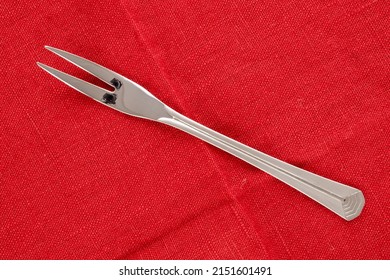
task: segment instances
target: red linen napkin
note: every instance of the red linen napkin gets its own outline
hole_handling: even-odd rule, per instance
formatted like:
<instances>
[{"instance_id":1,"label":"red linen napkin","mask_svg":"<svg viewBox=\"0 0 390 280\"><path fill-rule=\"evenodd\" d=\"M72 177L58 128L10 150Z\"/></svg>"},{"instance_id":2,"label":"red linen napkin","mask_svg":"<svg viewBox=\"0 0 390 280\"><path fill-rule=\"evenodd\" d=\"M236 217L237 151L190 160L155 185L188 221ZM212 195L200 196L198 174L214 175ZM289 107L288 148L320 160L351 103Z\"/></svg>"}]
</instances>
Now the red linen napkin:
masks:
<instances>
[{"instance_id":1,"label":"red linen napkin","mask_svg":"<svg viewBox=\"0 0 390 280\"><path fill-rule=\"evenodd\" d=\"M2 101L0 105L0 258L7 259L385 259L390 258L389 151L390 6L384 0L332 1L113 1L21 1L16 6L12 0L1 3L1 83ZM126 116L97 103L56 80L35 65L39 61L91 81L95 80L44 49L43 45L50 45L82 56L120 73L142 85L175 110L207 126L266 153L323 176L362 189L366 198L366 206L360 217L350 222L345 221L310 199L261 171L189 135L164 125Z\"/></svg>"}]
</instances>

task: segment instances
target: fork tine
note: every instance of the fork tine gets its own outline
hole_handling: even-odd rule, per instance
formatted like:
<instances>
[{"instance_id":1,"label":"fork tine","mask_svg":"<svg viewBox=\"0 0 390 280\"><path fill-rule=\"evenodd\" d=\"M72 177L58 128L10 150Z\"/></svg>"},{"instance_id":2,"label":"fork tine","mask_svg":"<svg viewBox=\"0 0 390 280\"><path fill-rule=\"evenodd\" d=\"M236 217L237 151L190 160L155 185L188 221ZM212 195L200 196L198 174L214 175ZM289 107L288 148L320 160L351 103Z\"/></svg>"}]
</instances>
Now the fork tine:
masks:
<instances>
[{"instance_id":1,"label":"fork tine","mask_svg":"<svg viewBox=\"0 0 390 280\"><path fill-rule=\"evenodd\" d=\"M117 79L120 75L98 64L84 58L56 48L48 46L45 46L45 48L57 55L61 57L80 68L95 76L105 82L112 85L112 79Z\"/></svg>"},{"instance_id":2,"label":"fork tine","mask_svg":"<svg viewBox=\"0 0 390 280\"><path fill-rule=\"evenodd\" d=\"M63 82L69 86L86 95L98 101L102 102L102 97L110 91L108 91L101 88L92 84L77 78L53 68L39 62L37 62L38 66L56 78Z\"/></svg>"}]
</instances>

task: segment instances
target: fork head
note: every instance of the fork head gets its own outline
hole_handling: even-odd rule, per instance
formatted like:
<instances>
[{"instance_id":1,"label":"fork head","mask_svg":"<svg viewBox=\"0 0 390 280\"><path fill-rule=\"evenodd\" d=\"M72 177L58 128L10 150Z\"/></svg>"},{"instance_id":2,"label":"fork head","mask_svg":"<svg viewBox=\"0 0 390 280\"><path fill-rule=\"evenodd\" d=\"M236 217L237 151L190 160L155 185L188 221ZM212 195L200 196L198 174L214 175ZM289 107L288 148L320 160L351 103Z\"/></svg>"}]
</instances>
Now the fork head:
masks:
<instances>
[{"instance_id":1,"label":"fork head","mask_svg":"<svg viewBox=\"0 0 390 280\"><path fill-rule=\"evenodd\" d=\"M136 83L117 73L84 58L56 48L45 46L45 48L89 73L111 86L113 88L112 92L65 73L41 63L37 62L38 66L69 86L99 102L109 107L129 115L153 120L157 120L164 117L171 117L166 110L166 105L159 100L144 88Z\"/></svg>"}]
</instances>

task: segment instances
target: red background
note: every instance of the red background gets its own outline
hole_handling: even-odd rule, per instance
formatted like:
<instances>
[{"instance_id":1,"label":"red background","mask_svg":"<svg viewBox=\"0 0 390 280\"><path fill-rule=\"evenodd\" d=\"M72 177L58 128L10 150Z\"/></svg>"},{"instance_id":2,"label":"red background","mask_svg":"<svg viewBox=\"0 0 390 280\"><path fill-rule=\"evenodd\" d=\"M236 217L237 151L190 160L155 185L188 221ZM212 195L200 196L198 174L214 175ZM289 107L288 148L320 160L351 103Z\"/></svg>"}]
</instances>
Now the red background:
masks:
<instances>
[{"instance_id":1,"label":"red background","mask_svg":"<svg viewBox=\"0 0 390 280\"><path fill-rule=\"evenodd\" d=\"M1 39L0 168L0 258L7 259L381 259L390 259L389 153L390 87L390 6L386 0L230 1L110 1L21 1L19 5L7 0L1 3ZM44 49L43 45L50 45L88 58L140 83L168 105L187 116L233 138L276 157L321 175L361 189L366 196L366 207L357 219L347 222L281 182L237 159L184 133L164 125L126 116L99 104L73 90L38 68L35 63L39 61L86 79L92 78Z\"/></svg>"}]
</instances>

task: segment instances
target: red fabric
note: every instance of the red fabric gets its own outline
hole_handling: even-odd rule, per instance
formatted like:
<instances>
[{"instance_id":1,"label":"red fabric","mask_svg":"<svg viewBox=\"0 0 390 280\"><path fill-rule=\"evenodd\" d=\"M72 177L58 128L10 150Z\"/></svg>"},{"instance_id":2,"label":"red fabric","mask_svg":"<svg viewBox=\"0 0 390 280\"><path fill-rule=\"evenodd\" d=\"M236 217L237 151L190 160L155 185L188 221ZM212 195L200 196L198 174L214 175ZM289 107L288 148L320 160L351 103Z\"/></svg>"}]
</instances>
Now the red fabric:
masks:
<instances>
[{"instance_id":1,"label":"red fabric","mask_svg":"<svg viewBox=\"0 0 390 280\"><path fill-rule=\"evenodd\" d=\"M0 105L0 258L7 259L390 259L390 254L389 96L390 62L390 6L386 0L309 1L206 1L88 1L6 1L1 2L1 83L2 101ZM116 71L141 84L174 109L203 124L266 153L321 175L361 189L366 196L366 207L356 220L347 222L281 182L239 160L184 133L164 125L123 115L91 100L53 78L35 65L39 61L86 79L90 77L44 49L43 45L50 45L85 57Z\"/></svg>"}]
</instances>

